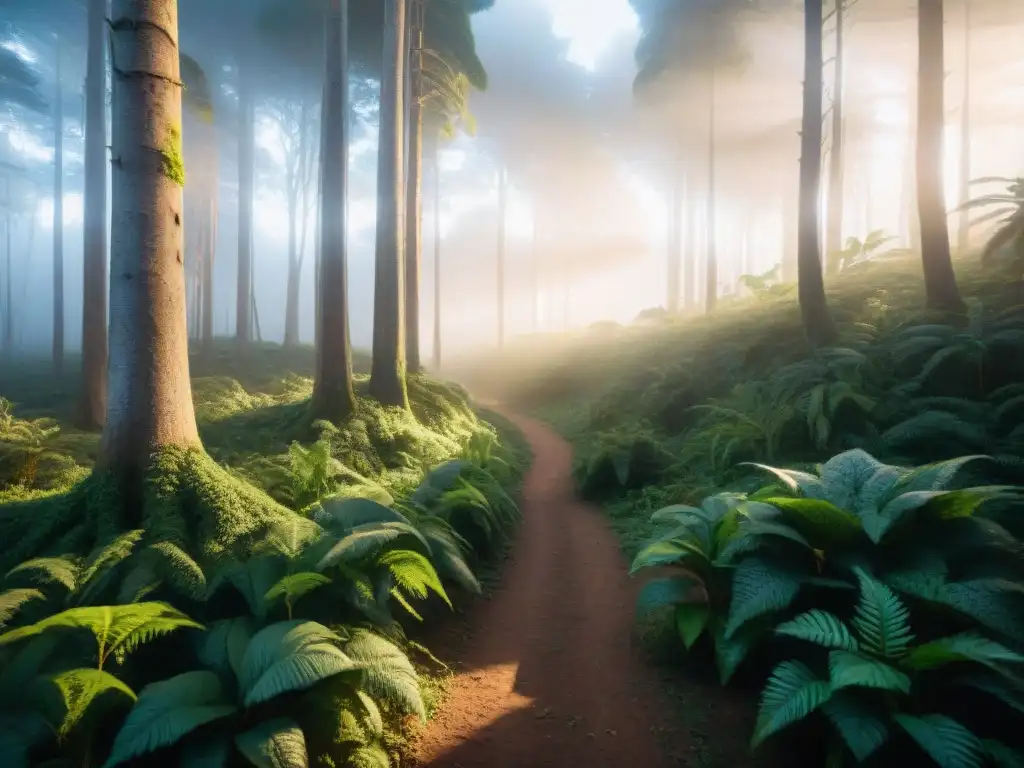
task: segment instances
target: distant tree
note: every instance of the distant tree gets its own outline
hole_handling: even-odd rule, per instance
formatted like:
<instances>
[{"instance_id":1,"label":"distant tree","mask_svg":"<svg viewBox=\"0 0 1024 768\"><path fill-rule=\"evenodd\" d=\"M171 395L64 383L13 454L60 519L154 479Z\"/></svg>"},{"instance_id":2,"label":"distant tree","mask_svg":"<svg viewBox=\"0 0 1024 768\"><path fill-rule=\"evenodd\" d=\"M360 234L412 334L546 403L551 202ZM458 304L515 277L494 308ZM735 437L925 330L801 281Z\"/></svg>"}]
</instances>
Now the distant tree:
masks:
<instances>
[{"instance_id":1,"label":"distant tree","mask_svg":"<svg viewBox=\"0 0 1024 768\"><path fill-rule=\"evenodd\" d=\"M106 413L107 323L107 166L107 108L106 21L108 14L108 0L88 0L87 20L88 30L85 107L85 168L83 221L82 380L79 407L79 425L85 429L101 429Z\"/></svg>"},{"instance_id":2,"label":"distant tree","mask_svg":"<svg viewBox=\"0 0 1024 768\"><path fill-rule=\"evenodd\" d=\"M826 235L825 253L830 254L842 249L842 232L844 208L845 107L844 100L845 87L844 79L846 50L845 45L846 16L850 5L850 0L835 0L833 10L835 47L833 69L833 83L831 103L831 145L829 159Z\"/></svg>"},{"instance_id":3,"label":"distant tree","mask_svg":"<svg viewBox=\"0 0 1024 768\"><path fill-rule=\"evenodd\" d=\"M804 77L801 140L798 245L798 294L805 333L812 345L826 345L835 341L838 334L826 300L822 270L819 212L821 165L823 77L823 17L822 0L804 0L804 7Z\"/></svg>"},{"instance_id":4,"label":"distant tree","mask_svg":"<svg viewBox=\"0 0 1024 768\"><path fill-rule=\"evenodd\" d=\"M114 0L111 17L114 133L112 146L113 172L108 389L109 399L97 467L112 472L141 496L139 484L154 451L173 446L199 445L190 387L183 262L181 127L182 112L176 0Z\"/></svg>"},{"instance_id":5,"label":"distant tree","mask_svg":"<svg viewBox=\"0 0 1024 768\"><path fill-rule=\"evenodd\" d=\"M944 85L944 51L943 0L918 0L918 99L917 122L917 203L921 234L922 258L927 305L934 309L961 313L966 309L957 285L951 258L943 179Z\"/></svg>"},{"instance_id":6,"label":"distant tree","mask_svg":"<svg viewBox=\"0 0 1024 768\"><path fill-rule=\"evenodd\" d=\"M53 263L52 276L53 286L52 309L52 362L55 375L60 376L63 372L64 350L64 251L63 247L64 221L63 209L64 197L64 115L62 71L62 46L60 36L55 34L54 57L55 75L53 110L54 162L53 211L53 248L52 255Z\"/></svg>"}]
</instances>

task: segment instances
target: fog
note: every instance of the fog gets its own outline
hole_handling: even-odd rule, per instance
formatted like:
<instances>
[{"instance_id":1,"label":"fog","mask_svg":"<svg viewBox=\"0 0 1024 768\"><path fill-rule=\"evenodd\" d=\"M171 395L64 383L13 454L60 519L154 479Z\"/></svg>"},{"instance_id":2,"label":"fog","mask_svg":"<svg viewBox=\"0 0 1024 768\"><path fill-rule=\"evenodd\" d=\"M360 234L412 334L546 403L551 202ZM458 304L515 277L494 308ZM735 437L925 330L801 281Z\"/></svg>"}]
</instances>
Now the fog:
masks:
<instances>
[{"instance_id":1,"label":"fog","mask_svg":"<svg viewBox=\"0 0 1024 768\"><path fill-rule=\"evenodd\" d=\"M431 352L436 240L441 248L441 334L447 351L497 344L498 174L507 172L505 324L506 335L584 327L599 320L629 321L645 308L664 305L671 211L683 207L682 248L695 257L694 284L703 285L704 211L708 195L709 82L714 69L715 219L721 296L737 293L741 274L760 274L781 264L784 276L793 257L802 66L802 14L798 3L766 2L756 11L697 13L678 33L679 60L634 90L645 29L628 0L501 0L472 18L477 52L487 72L487 89L472 91L467 120L437 153L439 201L435 196L435 161L425 151L421 327L424 358ZM261 339L284 339L289 232L288 165L296 162L302 120L306 120L308 154L296 188L301 251L300 340L312 343L318 106L322 85L320 32L270 19L264 2L180 0L181 48L201 66L212 95L212 124L191 114L184 123L187 268L193 275L199 230L189 224L197 202L193 180L213 173L218 192L214 271L214 330L217 336L234 335L238 262L239 70L253 73L255 158L253 289ZM0 225L10 243L10 270L0 270L14 323L5 336L21 354L48 352L53 334L54 160L55 104L62 105L64 312L66 349L78 349L81 336L85 9L77 0L0 0L0 50L37 79L28 95L0 61ZM909 0L858 0L846 17L843 239L881 229L897 237L893 246L912 246L910 195L916 45L915 4ZM970 177L1015 176L1024 165L1024 4L1016 0L972 0L970 40ZM361 58L353 44L348 253L353 345L368 348L372 333L377 94L372 54ZM949 207L959 202L961 109L966 74L963 0L946 0L946 191ZM672 204L675 162L682 167L686 191ZM825 63L826 105L833 85L832 63ZM196 138L212 128L215 152ZM951 239L958 242L959 217L951 216ZM971 230L973 240L984 239L985 228ZM826 32L826 59L835 40Z\"/></svg>"}]
</instances>

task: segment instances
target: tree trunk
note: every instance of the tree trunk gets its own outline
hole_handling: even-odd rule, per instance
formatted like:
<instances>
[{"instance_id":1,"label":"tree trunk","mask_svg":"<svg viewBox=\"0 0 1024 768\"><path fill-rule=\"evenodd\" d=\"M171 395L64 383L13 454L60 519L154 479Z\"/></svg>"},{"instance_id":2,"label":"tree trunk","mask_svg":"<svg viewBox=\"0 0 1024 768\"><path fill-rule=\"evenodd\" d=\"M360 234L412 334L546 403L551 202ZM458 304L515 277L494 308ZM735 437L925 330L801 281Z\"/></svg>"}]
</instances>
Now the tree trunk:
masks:
<instances>
[{"instance_id":1,"label":"tree trunk","mask_svg":"<svg viewBox=\"0 0 1024 768\"><path fill-rule=\"evenodd\" d=\"M54 134L54 181L53 204L53 265L52 274L53 284L52 361L54 372L59 377L63 372L64 338L65 323L64 314L63 197L63 131L64 125L61 68L62 49L58 38L55 53Z\"/></svg>"},{"instance_id":2,"label":"tree trunk","mask_svg":"<svg viewBox=\"0 0 1024 768\"><path fill-rule=\"evenodd\" d=\"M239 72L238 172L239 184L238 213L238 243L236 321L236 341L248 344L252 339L252 240L254 183L254 101L251 78L244 65L240 65Z\"/></svg>"},{"instance_id":3,"label":"tree trunk","mask_svg":"<svg viewBox=\"0 0 1024 768\"><path fill-rule=\"evenodd\" d=\"M297 221L299 214L296 181L293 177L297 172L289 166L287 183L288 231L288 265L286 281L285 322L283 343L285 347L294 347L298 345L299 322L299 295L300 273L298 267L298 242Z\"/></svg>"},{"instance_id":4,"label":"tree trunk","mask_svg":"<svg viewBox=\"0 0 1024 768\"><path fill-rule=\"evenodd\" d=\"M497 276L496 282L497 296L497 337L499 350L504 347L505 335L505 283L507 194L507 171L503 164L499 169L498 186L498 198L497 205L498 209Z\"/></svg>"},{"instance_id":5,"label":"tree trunk","mask_svg":"<svg viewBox=\"0 0 1024 768\"><path fill-rule=\"evenodd\" d=\"M440 189L440 135L435 135L433 139L433 220L434 252L434 297L433 342L432 353L435 372L440 369L442 348L441 333L441 242L440 219L441 200Z\"/></svg>"},{"instance_id":6,"label":"tree trunk","mask_svg":"<svg viewBox=\"0 0 1024 768\"><path fill-rule=\"evenodd\" d=\"M106 39L107 0L89 0L86 94L85 159L83 246L82 386L79 407L79 425L84 429L100 429L104 423L106 406L107 330L107 208Z\"/></svg>"},{"instance_id":7,"label":"tree trunk","mask_svg":"<svg viewBox=\"0 0 1024 768\"><path fill-rule=\"evenodd\" d=\"M715 67L711 66L709 75L708 128L708 197L706 205L706 242L705 311L711 313L715 307L718 289L718 270L716 246L716 207L715 203L716 187L716 156L716 74Z\"/></svg>"},{"instance_id":8,"label":"tree trunk","mask_svg":"<svg viewBox=\"0 0 1024 768\"><path fill-rule=\"evenodd\" d=\"M923 267L927 304L930 308L962 313L965 307L958 289L951 259L943 181L944 75L943 0L918 0L919 67L918 72L917 156L917 191Z\"/></svg>"},{"instance_id":9,"label":"tree trunk","mask_svg":"<svg viewBox=\"0 0 1024 768\"><path fill-rule=\"evenodd\" d=\"M138 484L154 452L170 446L199 446L189 377L183 257L181 133L182 116L178 42L177 4L175 0L115 0L110 27L113 40L114 84L113 180L110 288L110 320L107 416L97 466L115 472L141 495Z\"/></svg>"},{"instance_id":10,"label":"tree trunk","mask_svg":"<svg viewBox=\"0 0 1024 768\"><path fill-rule=\"evenodd\" d=\"M10 179L5 177L5 278L4 285L5 289L4 320L2 343L0 348L5 356L10 357L13 352L13 308L11 255L12 251L12 222L10 206Z\"/></svg>"},{"instance_id":11,"label":"tree trunk","mask_svg":"<svg viewBox=\"0 0 1024 768\"><path fill-rule=\"evenodd\" d=\"M373 352L369 390L371 395L384 405L408 407L406 385L404 287L404 241L403 146L404 142L403 119L406 0L385 0L385 21L380 103L380 119L377 176L377 201L373 339Z\"/></svg>"},{"instance_id":12,"label":"tree trunk","mask_svg":"<svg viewBox=\"0 0 1024 768\"><path fill-rule=\"evenodd\" d=\"M406 345L406 360L409 373L419 373L421 369L420 334L420 296L422 245L422 190L423 116L420 101L422 94L422 77L423 19L425 0L410 0L409 56L410 88L406 193L405 297Z\"/></svg>"},{"instance_id":13,"label":"tree trunk","mask_svg":"<svg viewBox=\"0 0 1024 768\"><path fill-rule=\"evenodd\" d=\"M217 167L212 168L213 178L210 184L211 189L208 204L208 225L206 246L202 264L201 293L202 308L201 317L201 342L204 350L208 351L212 350L214 334L214 262L216 251L218 216L217 201Z\"/></svg>"},{"instance_id":14,"label":"tree trunk","mask_svg":"<svg viewBox=\"0 0 1024 768\"><path fill-rule=\"evenodd\" d=\"M844 23L846 0L836 0L836 44L834 70L834 82L831 121L832 138L830 160L825 253L830 254L842 250L842 233L844 206L844 103ZM838 264L835 259L826 259L826 264Z\"/></svg>"},{"instance_id":15,"label":"tree trunk","mask_svg":"<svg viewBox=\"0 0 1024 768\"><path fill-rule=\"evenodd\" d=\"M319 242L320 265L316 290L320 297L317 318L316 370L311 405L312 417L338 423L351 414L355 407L347 297L347 243L346 239L348 168L348 0L331 0L326 15L325 54L325 83L321 112L321 124Z\"/></svg>"},{"instance_id":16,"label":"tree trunk","mask_svg":"<svg viewBox=\"0 0 1024 768\"><path fill-rule=\"evenodd\" d=\"M685 213L685 237L682 257L684 273L684 306L687 311L691 311L696 308L698 299L696 267L697 239L697 217L693 198L695 190L694 179L692 173L686 175L683 205Z\"/></svg>"},{"instance_id":17,"label":"tree trunk","mask_svg":"<svg viewBox=\"0 0 1024 768\"><path fill-rule=\"evenodd\" d=\"M819 198L821 169L823 65L822 39L823 35L822 0L805 0L805 50L800 172L798 243L798 294L805 333L813 346L832 344L837 339L837 330L827 306L821 264L819 221Z\"/></svg>"},{"instance_id":18,"label":"tree trunk","mask_svg":"<svg viewBox=\"0 0 1024 768\"><path fill-rule=\"evenodd\" d=\"M680 283L681 279L682 239L681 224L682 182L682 160L681 153L678 149L674 152L669 171L671 175L667 215L668 223L667 282L666 308L669 313L675 314L679 313L682 290Z\"/></svg>"},{"instance_id":19,"label":"tree trunk","mask_svg":"<svg viewBox=\"0 0 1024 768\"><path fill-rule=\"evenodd\" d=\"M904 170L901 206L908 246L914 253L921 253L921 235L917 209L918 205L916 170L917 125L916 115L912 110L908 123L908 130Z\"/></svg>"},{"instance_id":20,"label":"tree trunk","mask_svg":"<svg viewBox=\"0 0 1024 768\"><path fill-rule=\"evenodd\" d=\"M971 25L970 0L964 0L964 61L963 86L959 156L959 204L963 205L970 199L971 153L971 91L970 87L971 73ZM957 226L958 242L958 253L962 255L966 254L969 246L969 210L963 209L959 214Z\"/></svg>"}]
</instances>

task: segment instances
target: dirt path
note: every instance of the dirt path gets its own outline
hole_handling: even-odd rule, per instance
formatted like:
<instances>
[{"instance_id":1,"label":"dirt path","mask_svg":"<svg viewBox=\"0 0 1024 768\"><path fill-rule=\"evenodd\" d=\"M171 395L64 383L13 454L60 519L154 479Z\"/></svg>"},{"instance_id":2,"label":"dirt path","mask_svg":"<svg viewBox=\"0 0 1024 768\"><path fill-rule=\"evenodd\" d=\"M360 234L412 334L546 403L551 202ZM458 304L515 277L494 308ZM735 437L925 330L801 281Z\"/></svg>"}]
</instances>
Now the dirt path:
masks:
<instances>
[{"instance_id":1,"label":"dirt path","mask_svg":"<svg viewBox=\"0 0 1024 768\"><path fill-rule=\"evenodd\" d=\"M459 669L447 699L418 742L419 765L437 768L604 768L656 768L687 763L685 736L672 733L673 757L659 746L670 716L658 680L630 644L636 583L630 580L615 537L599 512L575 499L570 473L571 450L568 444L543 424L509 414L530 441L535 458L525 480L522 501L524 521L499 589L489 600L480 602L470 616L469 630L458 642Z\"/></svg>"}]
</instances>

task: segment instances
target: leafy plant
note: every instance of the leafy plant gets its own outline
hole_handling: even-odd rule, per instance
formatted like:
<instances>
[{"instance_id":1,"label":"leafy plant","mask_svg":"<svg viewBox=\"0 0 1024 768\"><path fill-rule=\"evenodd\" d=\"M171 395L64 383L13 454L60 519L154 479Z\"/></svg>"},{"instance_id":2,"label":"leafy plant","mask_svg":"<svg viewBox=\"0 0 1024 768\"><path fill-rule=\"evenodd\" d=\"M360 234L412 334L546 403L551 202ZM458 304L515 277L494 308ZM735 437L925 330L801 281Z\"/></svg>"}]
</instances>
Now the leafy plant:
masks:
<instances>
[{"instance_id":1,"label":"leafy plant","mask_svg":"<svg viewBox=\"0 0 1024 768\"><path fill-rule=\"evenodd\" d=\"M749 274L740 275L738 279L739 286L750 292L755 298L762 299L784 295L792 291L794 285L781 282L780 277L781 264L777 264L769 270L759 275Z\"/></svg>"},{"instance_id":2,"label":"leafy plant","mask_svg":"<svg viewBox=\"0 0 1024 768\"><path fill-rule=\"evenodd\" d=\"M831 274L844 270L856 264L869 260L886 244L896 239L896 237L887 235L883 229L871 231L863 240L853 236L847 238L845 245L841 250L827 253L827 271Z\"/></svg>"},{"instance_id":3,"label":"leafy plant","mask_svg":"<svg viewBox=\"0 0 1024 768\"><path fill-rule=\"evenodd\" d=\"M987 177L973 180L971 184L998 183L1005 185L1005 191L980 196L967 201L953 211L953 212L977 208L993 208L971 222L971 227L999 219L999 227L986 244L981 255L983 263L987 263L996 252L1008 245L1012 247L1017 268L1024 271L1024 178Z\"/></svg>"},{"instance_id":4,"label":"leafy plant","mask_svg":"<svg viewBox=\"0 0 1024 768\"><path fill-rule=\"evenodd\" d=\"M713 468L723 467L737 456L762 455L768 457L777 457L786 430L796 414L796 408L771 383L752 381L735 386L729 397L691 408L705 417L697 429L689 435L687 453L709 456Z\"/></svg>"},{"instance_id":5,"label":"leafy plant","mask_svg":"<svg viewBox=\"0 0 1024 768\"><path fill-rule=\"evenodd\" d=\"M910 611L888 587L858 568L859 597L853 620L848 624L832 613L818 609L808 611L777 627L774 634L805 642L826 653L826 663L819 664L817 654L806 663L793 659L778 664L764 689L753 741L755 746L776 733L820 711L829 723L832 742L830 765L840 765L851 757L856 764L864 763L891 739L894 730L901 731L938 765L980 768L990 760L997 765L1017 764L1003 759L1012 755L1017 762L1024 756L998 741L976 734L971 727L936 709L940 697L980 691L988 695L988 706L1022 710L1019 684L1011 669L1024 663L1024 657L978 634L962 633L917 643L911 631ZM827 667L824 677L811 667ZM982 718L972 725L985 725Z\"/></svg>"}]
</instances>

